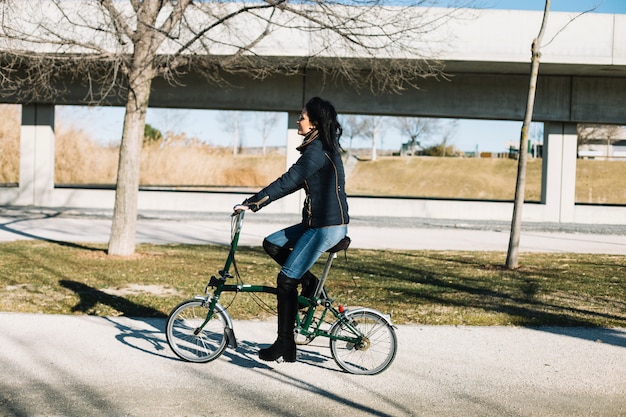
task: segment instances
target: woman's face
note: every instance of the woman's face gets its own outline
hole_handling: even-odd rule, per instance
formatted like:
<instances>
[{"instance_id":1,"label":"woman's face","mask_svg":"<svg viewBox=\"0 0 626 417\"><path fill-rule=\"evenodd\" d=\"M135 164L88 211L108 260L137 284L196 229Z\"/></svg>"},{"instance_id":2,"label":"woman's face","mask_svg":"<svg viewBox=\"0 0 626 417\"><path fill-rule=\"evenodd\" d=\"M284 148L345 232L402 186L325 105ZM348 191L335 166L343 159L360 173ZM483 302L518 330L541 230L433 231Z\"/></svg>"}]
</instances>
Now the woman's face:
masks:
<instances>
[{"instance_id":1,"label":"woman's face","mask_svg":"<svg viewBox=\"0 0 626 417\"><path fill-rule=\"evenodd\" d=\"M307 114L306 109L303 109L301 113L300 117L297 121L298 131L297 133L304 136L305 135L315 128L315 127L310 121Z\"/></svg>"}]
</instances>

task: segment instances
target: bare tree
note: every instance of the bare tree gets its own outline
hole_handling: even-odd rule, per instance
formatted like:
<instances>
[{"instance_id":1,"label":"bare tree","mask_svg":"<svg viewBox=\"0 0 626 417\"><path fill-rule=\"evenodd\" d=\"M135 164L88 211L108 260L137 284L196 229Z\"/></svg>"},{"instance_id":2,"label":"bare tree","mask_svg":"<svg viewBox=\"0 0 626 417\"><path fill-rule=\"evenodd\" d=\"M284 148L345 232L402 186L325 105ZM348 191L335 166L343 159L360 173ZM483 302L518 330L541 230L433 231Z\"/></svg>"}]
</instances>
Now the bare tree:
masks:
<instances>
[{"instance_id":1,"label":"bare tree","mask_svg":"<svg viewBox=\"0 0 626 417\"><path fill-rule=\"evenodd\" d=\"M383 116L368 115L366 116L361 116L360 136L369 140L371 144L371 160L373 161L377 160L377 150L379 142L384 138L384 132L381 128L387 118Z\"/></svg>"},{"instance_id":2,"label":"bare tree","mask_svg":"<svg viewBox=\"0 0 626 417\"><path fill-rule=\"evenodd\" d=\"M601 142L606 148L606 159L610 158L611 147L614 142L621 139L624 127L617 125L587 124L579 124L577 127L577 132L578 140L577 144L578 148L585 145L595 142Z\"/></svg>"},{"instance_id":3,"label":"bare tree","mask_svg":"<svg viewBox=\"0 0 626 417\"><path fill-rule=\"evenodd\" d=\"M363 116L353 115L349 115L341 118L341 123L343 130L342 138L348 138L349 141L348 146L348 153L351 153L353 149L353 144L354 140L360 138L364 136L364 131L365 127L364 120Z\"/></svg>"},{"instance_id":4,"label":"bare tree","mask_svg":"<svg viewBox=\"0 0 626 417\"><path fill-rule=\"evenodd\" d=\"M526 166L528 137L530 125L532 118L541 52L541 43L546 26L549 12L550 0L546 0L542 23L540 29L538 36L533 40L531 50L531 71L529 85L529 89L524 120L521 131L517 177L510 238L509 243L506 262L506 267L510 269L518 268L519 243L521 232L522 206L523 208L526 180Z\"/></svg>"},{"instance_id":5,"label":"bare tree","mask_svg":"<svg viewBox=\"0 0 626 417\"><path fill-rule=\"evenodd\" d=\"M279 113L271 112L260 112L255 115L256 127L255 132L259 132L261 136L262 140L262 154L266 156L267 150L267 142L269 138L270 134L272 130L278 122L280 117Z\"/></svg>"},{"instance_id":6,"label":"bare tree","mask_svg":"<svg viewBox=\"0 0 626 417\"><path fill-rule=\"evenodd\" d=\"M1 23L0 34L0 90L17 102L38 102L60 98L78 81L85 89L84 102L95 104L118 100L125 103L124 125L122 134L113 219L108 251L112 255L129 255L134 253L141 149L146 114L153 80L160 76L175 86L181 77L193 71L216 83L223 82L225 73L244 73L252 77L262 78L275 73L298 74L310 70L320 71L327 79L341 80L356 88L394 92L417 87L422 78L441 76L442 68L438 62L427 59L435 55L437 42L445 41L445 33L439 39L436 29L454 16L457 9L415 8L421 4L433 4L437 1L416 0L390 6L379 0L350 0L341 2L268 0L260 2L169 0L2 0L0 4ZM265 52L272 47L281 49L298 48L293 58L281 58Z\"/></svg>"},{"instance_id":7,"label":"bare tree","mask_svg":"<svg viewBox=\"0 0 626 417\"><path fill-rule=\"evenodd\" d=\"M446 151L451 142L455 135L458 128L458 120L452 120L447 123L443 128L441 136L441 140L442 156L445 157L446 155Z\"/></svg>"},{"instance_id":8,"label":"bare tree","mask_svg":"<svg viewBox=\"0 0 626 417\"><path fill-rule=\"evenodd\" d=\"M231 138L231 142L233 155L237 155L239 151L243 144L242 138L245 129L241 125L241 111L226 111L220 113L219 121L224 131L230 134Z\"/></svg>"},{"instance_id":9,"label":"bare tree","mask_svg":"<svg viewBox=\"0 0 626 417\"><path fill-rule=\"evenodd\" d=\"M411 155L415 155L417 147L422 145L424 140L428 135L437 130L439 123L439 119L431 118L407 117L399 117L394 119L394 124L397 130L404 136L408 137L410 141L409 151Z\"/></svg>"}]
</instances>

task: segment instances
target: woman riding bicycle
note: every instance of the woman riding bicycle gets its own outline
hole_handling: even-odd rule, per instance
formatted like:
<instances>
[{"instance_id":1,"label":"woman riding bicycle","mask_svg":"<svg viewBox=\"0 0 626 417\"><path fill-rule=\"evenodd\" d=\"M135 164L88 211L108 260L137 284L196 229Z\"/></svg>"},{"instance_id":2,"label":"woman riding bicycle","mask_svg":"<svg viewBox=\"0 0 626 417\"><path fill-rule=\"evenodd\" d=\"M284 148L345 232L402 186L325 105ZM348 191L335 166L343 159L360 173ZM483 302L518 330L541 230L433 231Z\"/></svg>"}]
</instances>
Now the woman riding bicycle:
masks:
<instances>
[{"instance_id":1,"label":"woman riding bicycle","mask_svg":"<svg viewBox=\"0 0 626 417\"><path fill-rule=\"evenodd\" d=\"M334 105L316 96L307 102L297 122L299 135L303 136L303 141L297 148L301 155L294 165L283 175L241 204L234 207L234 211L250 209L255 212L274 201L301 189L305 189L306 197L302 213L302 222L271 234L264 239L263 246L266 252L282 266L277 278L277 299L278 321L277 339L269 348L259 350L259 358L266 361L273 361L282 357L285 362L296 362L296 346L294 338L294 326L298 308L297 285L302 282L302 295L311 296L317 285L317 279L309 270L323 253L341 241L347 234L347 226L349 222L348 207L345 191L345 177L339 141L342 131Z\"/></svg>"}]
</instances>

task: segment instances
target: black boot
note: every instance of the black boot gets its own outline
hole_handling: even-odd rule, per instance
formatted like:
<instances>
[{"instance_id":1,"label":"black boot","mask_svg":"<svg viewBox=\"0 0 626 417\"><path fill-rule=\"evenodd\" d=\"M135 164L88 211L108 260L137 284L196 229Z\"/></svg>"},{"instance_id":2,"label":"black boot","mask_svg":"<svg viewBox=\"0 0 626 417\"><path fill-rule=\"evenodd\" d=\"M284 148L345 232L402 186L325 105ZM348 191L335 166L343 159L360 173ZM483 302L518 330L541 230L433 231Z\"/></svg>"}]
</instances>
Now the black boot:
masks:
<instances>
[{"instance_id":1,"label":"black boot","mask_svg":"<svg viewBox=\"0 0 626 417\"><path fill-rule=\"evenodd\" d=\"M265 238L263 242L263 247L267 254L280 265L283 266L291 252L291 249L278 246L270 242ZM307 298L311 298L313 295L318 283L317 277L308 270L301 278L300 281L302 285L301 295ZM307 306L301 303L300 308L306 307ZM326 298L325 293L321 298Z\"/></svg>"},{"instance_id":2,"label":"black boot","mask_svg":"<svg viewBox=\"0 0 626 417\"><path fill-rule=\"evenodd\" d=\"M280 272L277 279L277 286L278 336L276 341L268 348L259 350L259 359L266 361L274 361L281 357L286 362L296 362L296 346L294 336L294 326L298 307L297 296L297 287L299 280L287 277Z\"/></svg>"},{"instance_id":3,"label":"black boot","mask_svg":"<svg viewBox=\"0 0 626 417\"><path fill-rule=\"evenodd\" d=\"M318 283L317 277L308 270L301 278L302 288L301 295L306 298L310 298L313 296Z\"/></svg>"},{"instance_id":4,"label":"black boot","mask_svg":"<svg viewBox=\"0 0 626 417\"><path fill-rule=\"evenodd\" d=\"M307 270L301 279L302 286L301 295L304 297L309 299L313 296L319 282L318 278L314 274ZM324 288L323 287L318 297L321 299L329 299ZM301 306L301 308L305 306Z\"/></svg>"},{"instance_id":5,"label":"black boot","mask_svg":"<svg viewBox=\"0 0 626 417\"><path fill-rule=\"evenodd\" d=\"M291 252L291 249L279 246L276 245L270 242L265 238L263 242L263 247L267 254L273 259L281 266L283 266Z\"/></svg>"}]
</instances>

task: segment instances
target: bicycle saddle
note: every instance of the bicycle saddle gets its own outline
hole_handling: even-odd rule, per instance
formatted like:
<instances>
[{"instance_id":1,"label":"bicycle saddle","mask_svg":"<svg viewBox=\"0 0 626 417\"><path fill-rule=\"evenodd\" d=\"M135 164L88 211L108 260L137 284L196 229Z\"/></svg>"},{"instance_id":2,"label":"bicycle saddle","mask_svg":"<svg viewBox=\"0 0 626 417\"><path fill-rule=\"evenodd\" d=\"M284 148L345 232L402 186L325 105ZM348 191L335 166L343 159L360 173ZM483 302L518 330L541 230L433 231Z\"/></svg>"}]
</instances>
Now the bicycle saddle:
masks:
<instances>
[{"instance_id":1,"label":"bicycle saddle","mask_svg":"<svg viewBox=\"0 0 626 417\"><path fill-rule=\"evenodd\" d=\"M339 252L345 250L347 250L351 242L351 239L347 236L345 236L341 241L327 251L329 253L334 253Z\"/></svg>"}]
</instances>

